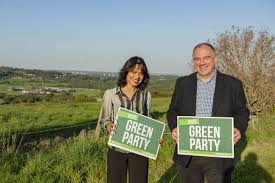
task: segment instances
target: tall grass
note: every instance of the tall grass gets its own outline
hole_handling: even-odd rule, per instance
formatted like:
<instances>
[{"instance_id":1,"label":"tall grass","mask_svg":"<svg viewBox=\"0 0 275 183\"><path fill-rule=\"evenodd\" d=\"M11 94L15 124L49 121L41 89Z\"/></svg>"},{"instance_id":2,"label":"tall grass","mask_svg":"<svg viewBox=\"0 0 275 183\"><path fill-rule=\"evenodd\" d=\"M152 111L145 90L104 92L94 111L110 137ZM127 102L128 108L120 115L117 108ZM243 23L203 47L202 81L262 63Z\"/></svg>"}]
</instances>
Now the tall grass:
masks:
<instances>
[{"instance_id":1,"label":"tall grass","mask_svg":"<svg viewBox=\"0 0 275 183\"><path fill-rule=\"evenodd\" d=\"M9 160L1 157L0 164L1 162L0 171L0 182L49 182L106 182L105 170L106 158L106 153L107 149L106 144L106 139L102 138L98 141L93 140L91 137L87 137L86 139L75 137L66 145L61 145L49 150L41 150L38 152L29 154L25 153L20 154Z\"/></svg>"},{"instance_id":2,"label":"tall grass","mask_svg":"<svg viewBox=\"0 0 275 183\"><path fill-rule=\"evenodd\" d=\"M51 149L41 149L38 151L30 153L22 153L15 156L10 155L0 159L0 182L74 182L106 182L106 167L107 145L107 137L102 137L96 140L91 135L84 138L76 137L69 139L67 145L58 145ZM275 148L269 143L274 143L274 139L270 139L266 142L258 138L256 142L248 143L242 142L243 149L239 152L241 157L241 161L237 163L233 176L233 182L239 183L244 182L273 182L275 177L275 171L274 167L275 163ZM161 147L157 160L149 160L149 177L148 179L150 183L161 182L165 183L170 182L178 182L179 178L174 164L172 160L175 144L172 140L169 134L164 134L164 143ZM255 133L254 129L249 127L246 139L249 139L251 134ZM263 128L265 124L257 124ZM270 127L267 131L273 131Z\"/></svg>"}]
</instances>

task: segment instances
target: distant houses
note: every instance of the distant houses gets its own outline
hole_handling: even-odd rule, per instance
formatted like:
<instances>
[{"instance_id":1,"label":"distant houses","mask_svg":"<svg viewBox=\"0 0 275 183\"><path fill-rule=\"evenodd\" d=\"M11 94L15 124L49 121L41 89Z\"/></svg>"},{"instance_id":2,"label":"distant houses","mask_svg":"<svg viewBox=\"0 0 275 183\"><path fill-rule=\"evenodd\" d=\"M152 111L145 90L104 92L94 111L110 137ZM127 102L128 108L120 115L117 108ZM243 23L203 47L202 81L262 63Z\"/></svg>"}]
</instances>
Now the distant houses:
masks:
<instances>
[{"instance_id":1,"label":"distant houses","mask_svg":"<svg viewBox=\"0 0 275 183\"><path fill-rule=\"evenodd\" d=\"M74 91L73 89L69 88L65 88L51 87L47 87L39 88L35 89L27 90L23 87L12 87L7 90L15 92L20 92L24 94L29 94L27 93L34 94L51 94L65 92L70 92Z\"/></svg>"},{"instance_id":2,"label":"distant houses","mask_svg":"<svg viewBox=\"0 0 275 183\"><path fill-rule=\"evenodd\" d=\"M106 77L116 77L118 75L114 73L103 73L103 76Z\"/></svg>"},{"instance_id":3,"label":"distant houses","mask_svg":"<svg viewBox=\"0 0 275 183\"><path fill-rule=\"evenodd\" d=\"M8 91L21 92L25 90L25 88L23 87L11 87L13 88L8 88Z\"/></svg>"}]
</instances>

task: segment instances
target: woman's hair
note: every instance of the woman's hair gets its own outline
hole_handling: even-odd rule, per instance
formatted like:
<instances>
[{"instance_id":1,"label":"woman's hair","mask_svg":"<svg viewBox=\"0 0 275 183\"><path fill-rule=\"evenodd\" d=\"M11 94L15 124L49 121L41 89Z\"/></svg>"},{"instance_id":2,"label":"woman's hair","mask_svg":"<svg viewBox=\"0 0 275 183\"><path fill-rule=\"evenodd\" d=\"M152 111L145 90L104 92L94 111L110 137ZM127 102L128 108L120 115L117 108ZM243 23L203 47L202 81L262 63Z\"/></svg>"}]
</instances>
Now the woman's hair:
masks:
<instances>
[{"instance_id":1,"label":"woman's hair","mask_svg":"<svg viewBox=\"0 0 275 183\"><path fill-rule=\"evenodd\" d=\"M137 64L142 66L141 68L142 74L143 72L144 77L142 81L137 87L142 90L146 88L149 82L150 78L147 68L146 64L145 63L143 58L135 56L128 59L120 71L119 76L119 78L117 84L120 87L124 87L127 83L127 76L128 72L135 69L135 67Z\"/></svg>"}]
</instances>

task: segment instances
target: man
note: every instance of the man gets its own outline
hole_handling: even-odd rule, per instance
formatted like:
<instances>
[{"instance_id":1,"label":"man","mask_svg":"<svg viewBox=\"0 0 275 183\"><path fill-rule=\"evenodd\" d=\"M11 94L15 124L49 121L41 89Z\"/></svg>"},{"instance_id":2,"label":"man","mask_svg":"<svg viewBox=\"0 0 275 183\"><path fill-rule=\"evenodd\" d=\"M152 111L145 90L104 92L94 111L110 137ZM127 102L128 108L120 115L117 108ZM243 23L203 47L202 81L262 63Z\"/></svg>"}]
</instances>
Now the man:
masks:
<instances>
[{"instance_id":1,"label":"man","mask_svg":"<svg viewBox=\"0 0 275 183\"><path fill-rule=\"evenodd\" d=\"M178 141L177 126L177 116L222 117L234 117L234 144L236 144L244 134L248 125L249 115L249 111L246 105L246 99L241 81L231 76L223 74L216 70L215 65L216 65L215 50L211 44L207 43L199 43L193 50L193 61L195 72L188 76L182 77L177 79L174 91L167 114L167 118L170 130L172 131L172 137L176 142ZM181 182L190 183L203 183L205 178L206 178L209 183L231 182L231 174L234 166L233 163L233 159L178 155L176 146L173 159L177 165L180 176Z\"/></svg>"}]
</instances>

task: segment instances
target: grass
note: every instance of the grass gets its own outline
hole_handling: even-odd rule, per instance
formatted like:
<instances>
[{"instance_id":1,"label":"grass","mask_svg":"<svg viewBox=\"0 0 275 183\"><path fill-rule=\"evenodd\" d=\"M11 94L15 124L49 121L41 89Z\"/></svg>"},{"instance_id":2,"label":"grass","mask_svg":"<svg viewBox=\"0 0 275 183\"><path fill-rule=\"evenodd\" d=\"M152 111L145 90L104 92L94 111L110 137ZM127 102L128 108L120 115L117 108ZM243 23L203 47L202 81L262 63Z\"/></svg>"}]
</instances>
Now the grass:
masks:
<instances>
[{"instance_id":1,"label":"grass","mask_svg":"<svg viewBox=\"0 0 275 183\"><path fill-rule=\"evenodd\" d=\"M75 92L73 92L73 95L85 95L89 97L92 96L92 97L99 96L100 94L100 90L98 89L92 89L78 88L74 88L75 90Z\"/></svg>"},{"instance_id":2,"label":"grass","mask_svg":"<svg viewBox=\"0 0 275 183\"><path fill-rule=\"evenodd\" d=\"M21 92L9 91L8 89L12 87L22 87L26 89L26 90L30 90L34 88L49 87L66 87L69 85L65 83L61 83L52 81L46 81L42 83L43 82L38 80L36 81L31 80L27 79L24 79L12 78L10 79L5 80L5 83L1 83L0 86L0 93L4 93L12 95L22 95L22 93Z\"/></svg>"},{"instance_id":3,"label":"grass","mask_svg":"<svg viewBox=\"0 0 275 183\"><path fill-rule=\"evenodd\" d=\"M275 150L274 141L275 139L262 143L262 142L256 144L252 144L247 147L242 154L242 158L241 156L242 161L236 165L236 170L234 173L234 182L240 183L245 182L257 183L258 182L271 182L275 180L275 167L274 169L275 161Z\"/></svg>"},{"instance_id":4,"label":"grass","mask_svg":"<svg viewBox=\"0 0 275 183\"><path fill-rule=\"evenodd\" d=\"M102 137L98 140L87 134L86 138L75 137L68 140L67 145L60 145L50 149L42 149L36 152L28 153L22 153L12 158L2 158L0 170L0 182L18 182L19 179L22 182L106 182L106 171L107 141L107 137ZM233 183L246 182L274 182L275 178L275 172L274 168L275 162L275 157L274 138L265 139L265 137L258 137L256 142L247 141L248 143L244 145L244 149L239 149L242 161L238 162L233 173ZM169 134L164 136L164 143L159 151L159 155L156 161L152 160L149 161L149 182L153 183L157 182L161 183L174 182L178 182L179 178L177 174L176 167L172 160L172 156L175 144L171 139ZM259 120L258 126L269 132L275 131ZM255 134L255 129L249 126L246 140L249 139L251 134Z\"/></svg>"},{"instance_id":5,"label":"grass","mask_svg":"<svg viewBox=\"0 0 275 183\"><path fill-rule=\"evenodd\" d=\"M263 141L271 139L275 139L275 135L274 130L275 132L275 126L274 122L275 118L275 115L271 115L265 114L267 115L258 116L260 117L255 118L253 125L251 121L250 126L249 125L250 130L247 131L247 135L248 137L247 139L250 144L256 143L260 141Z\"/></svg>"},{"instance_id":6,"label":"grass","mask_svg":"<svg viewBox=\"0 0 275 183\"><path fill-rule=\"evenodd\" d=\"M0 123L2 127L5 127L5 130L9 132L22 132L53 128L56 127L65 126L89 122L94 121L98 118L100 107L100 102L81 102L67 101L63 103L44 102L42 103L31 103L13 104L3 105L0 109ZM170 98L168 96L163 98L152 98L153 117L166 121L165 119L165 115ZM81 89L76 92L88 93L88 89ZM98 95L98 90L92 90L91 95Z\"/></svg>"},{"instance_id":7,"label":"grass","mask_svg":"<svg viewBox=\"0 0 275 183\"><path fill-rule=\"evenodd\" d=\"M4 183L13 181L14 182L85 182L106 182L104 163L106 163L106 147L104 138L99 141L95 141L91 136L85 139L81 139L76 137L70 140L70 142L66 145L60 145L60 146L50 150L37 152L33 154L21 154L5 162L5 156L0 159L1 164L0 171L0 182Z\"/></svg>"},{"instance_id":8,"label":"grass","mask_svg":"<svg viewBox=\"0 0 275 183\"><path fill-rule=\"evenodd\" d=\"M168 108L171 98L169 97L154 97L156 98L152 98L152 112L156 112L165 113L167 112Z\"/></svg>"},{"instance_id":9,"label":"grass","mask_svg":"<svg viewBox=\"0 0 275 183\"><path fill-rule=\"evenodd\" d=\"M107 137L101 137L98 141L92 136L87 135L84 139L79 137L71 137L67 139L67 143L58 145L48 149L40 149L29 152L22 152L14 155L15 147L13 146L4 153L1 153L0 165L0 182L32 182L106 182L106 167L107 145ZM17 131L36 130L72 124L81 123L86 120L96 119L100 108L100 102L82 102L78 103L72 102L63 103L51 103L29 104L6 105L0 109L1 125L6 123L8 130L17 129ZM246 135L238 146L238 151L237 155L241 161L238 162L233 173L233 182L274 182L275 178L275 149L274 145L275 139L275 129L274 116L260 116L258 120L249 125ZM164 134L164 143L161 147L157 161L149 160L149 182L178 182L179 178L177 174L176 167L172 160L175 144L171 139L170 134ZM157 119L164 122L166 121L165 117L170 99L169 97L154 97L152 100L152 116ZM7 117L9 113L12 117Z\"/></svg>"},{"instance_id":10,"label":"grass","mask_svg":"<svg viewBox=\"0 0 275 183\"><path fill-rule=\"evenodd\" d=\"M99 102L69 102L63 103L53 103L49 102L29 104L24 103L24 104L7 105L3 105L0 109L0 123L2 127L5 126L5 130L11 132L19 132L32 131L70 125L95 121L98 117L98 113L100 106Z\"/></svg>"},{"instance_id":11,"label":"grass","mask_svg":"<svg viewBox=\"0 0 275 183\"><path fill-rule=\"evenodd\" d=\"M241 161L236 165L236 169L234 172L234 182L240 183L243 182L249 182L253 183L262 182L275 182L275 129L274 116L263 115L259 117L255 122L253 126L250 122L246 135L246 142L243 142L242 152L240 153L240 157Z\"/></svg>"}]
</instances>

